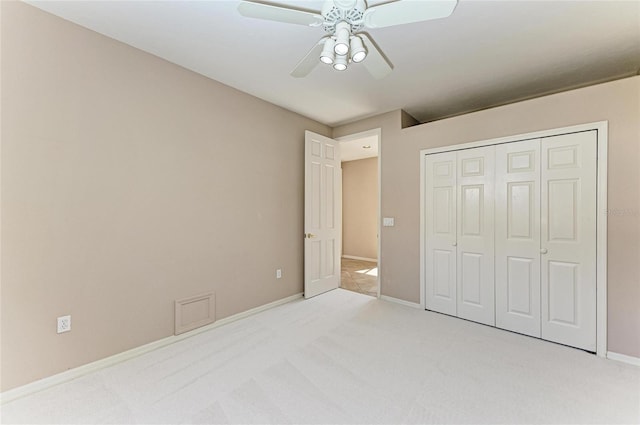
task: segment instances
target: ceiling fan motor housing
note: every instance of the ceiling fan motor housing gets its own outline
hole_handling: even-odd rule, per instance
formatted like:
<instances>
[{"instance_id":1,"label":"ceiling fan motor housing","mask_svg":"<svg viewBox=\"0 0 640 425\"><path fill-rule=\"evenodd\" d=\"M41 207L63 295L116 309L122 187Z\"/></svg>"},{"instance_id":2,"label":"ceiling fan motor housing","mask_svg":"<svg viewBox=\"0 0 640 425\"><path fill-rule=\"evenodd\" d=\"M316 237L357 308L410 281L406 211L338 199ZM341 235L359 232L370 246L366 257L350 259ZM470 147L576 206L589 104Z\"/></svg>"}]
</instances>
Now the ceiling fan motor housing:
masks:
<instances>
[{"instance_id":1,"label":"ceiling fan motor housing","mask_svg":"<svg viewBox=\"0 0 640 425\"><path fill-rule=\"evenodd\" d=\"M327 0L324 4L321 13L324 19L323 27L327 33L331 34L335 33L337 23L344 21L350 24L352 33L362 30L363 24L363 19L364 13L367 7L365 0Z\"/></svg>"}]
</instances>

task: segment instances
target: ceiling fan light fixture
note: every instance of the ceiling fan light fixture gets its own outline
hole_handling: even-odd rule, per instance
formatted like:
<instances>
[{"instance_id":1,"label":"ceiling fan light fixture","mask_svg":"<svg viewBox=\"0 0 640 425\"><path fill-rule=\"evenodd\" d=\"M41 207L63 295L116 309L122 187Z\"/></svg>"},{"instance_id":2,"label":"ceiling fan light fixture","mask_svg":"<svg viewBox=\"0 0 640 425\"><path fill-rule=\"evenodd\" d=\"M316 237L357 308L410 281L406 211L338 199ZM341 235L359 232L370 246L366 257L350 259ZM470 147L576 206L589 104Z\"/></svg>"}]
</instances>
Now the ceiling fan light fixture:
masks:
<instances>
[{"instance_id":1,"label":"ceiling fan light fixture","mask_svg":"<svg viewBox=\"0 0 640 425\"><path fill-rule=\"evenodd\" d=\"M338 55L347 55L349 49L348 44L341 42L342 43L337 43L335 47L335 53Z\"/></svg>"},{"instance_id":2,"label":"ceiling fan light fixture","mask_svg":"<svg viewBox=\"0 0 640 425\"><path fill-rule=\"evenodd\" d=\"M343 71L347 69L348 60L346 55L337 55L335 59L335 61L333 65L334 69L338 71Z\"/></svg>"},{"instance_id":3,"label":"ceiling fan light fixture","mask_svg":"<svg viewBox=\"0 0 640 425\"><path fill-rule=\"evenodd\" d=\"M320 61L326 64L333 64L335 59L335 54L334 50L335 42L332 38L327 38L325 42L324 41L324 46L320 56Z\"/></svg>"},{"instance_id":4,"label":"ceiling fan light fixture","mask_svg":"<svg viewBox=\"0 0 640 425\"><path fill-rule=\"evenodd\" d=\"M419 1L415 0L373 0L379 4L369 7L366 0L324 0L321 10L316 12L300 10L295 6L281 5L264 3L263 0L238 0L238 12L245 17L312 27L322 27L327 34L318 41L296 66L290 74L295 78L305 77L320 62L332 65L336 70L345 71L349 64L361 62L368 58L363 67L376 79L384 78L393 70L393 66L373 41L366 31L372 29L389 27L444 18L452 14L460 0Z\"/></svg>"},{"instance_id":5,"label":"ceiling fan light fixture","mask_svg":"<svg viewBox=\"0 0 640 425\"><path fill-rule=\"evenodd\" d=\"M350 24L344 21L340 21L336 26L336 32L335 30L336 40L334 50L337 55L347 55L349 51L350 37Z\"/></svg>"},{"instance_id":6,"label":"ceiling fan light fixture","mask_svg":"<svg viewBox=\"0 0 640 425\"><path fill-rule=\"evenodd\" d=\"M359 36L355 36L351 38L350 50L351 54L351 60L356 63L362 62L366 58L367 54L366 48L364 46L362 40Z\"/></svg>"}]
</instances>

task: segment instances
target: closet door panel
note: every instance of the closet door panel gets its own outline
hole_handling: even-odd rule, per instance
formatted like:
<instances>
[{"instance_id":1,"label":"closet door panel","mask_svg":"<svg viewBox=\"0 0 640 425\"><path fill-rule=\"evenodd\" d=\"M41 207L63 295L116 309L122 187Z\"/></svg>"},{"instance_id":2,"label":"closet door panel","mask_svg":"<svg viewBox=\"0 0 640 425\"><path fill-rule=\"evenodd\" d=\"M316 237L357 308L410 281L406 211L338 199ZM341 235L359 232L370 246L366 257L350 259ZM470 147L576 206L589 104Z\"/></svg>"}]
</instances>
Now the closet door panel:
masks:
<instances>
[{"instance_id":1,"label":"closet door panel","mask_svg":"<svg viewBox=\"0 0 640 425\"><path fill-rule=\"evenodd\" d=\"M596 184L597 134L595 130L546 138L542 139L542 200L541 204L542 270L542 338L591 351L596 351Z\"/></svg>"},{"instance_id":2,"label":"closet door panel","mask_svg":"<svg viewBox=\"0 0 640 425\"><path fill-rule=\"evenodd\" d=\"M489 325L495 325L494 300L494 165L495 146L486 147L457 151L457 192L458 196L457 227L457 316Z\"/></svg>"},{"instance_id":3,"label":"closet door panel","mask_svg":"<svg viewBox=\"0 0 640 425\"><path fill-rule=\"evenodd\" d=\"M426 230L425 239L426 243L425 256L426 292L426 309L452 315L457 314L456 301L456 165L456 152L448 152L439 154L429 155L425 158L426 179L424 204Z\"/></svg>"},{"instance_id":4,"label":"closet door panel","mask_svg":"<svg viewBox=\"0 0 640 425\"><path fill-rule=\"evenodd\" d=\"M505 329L537 337L541 337L540 293L540 139L510 143L496 146L496 204L495 279L496 287L496 326Z\"/></svg>"}]
</instances>

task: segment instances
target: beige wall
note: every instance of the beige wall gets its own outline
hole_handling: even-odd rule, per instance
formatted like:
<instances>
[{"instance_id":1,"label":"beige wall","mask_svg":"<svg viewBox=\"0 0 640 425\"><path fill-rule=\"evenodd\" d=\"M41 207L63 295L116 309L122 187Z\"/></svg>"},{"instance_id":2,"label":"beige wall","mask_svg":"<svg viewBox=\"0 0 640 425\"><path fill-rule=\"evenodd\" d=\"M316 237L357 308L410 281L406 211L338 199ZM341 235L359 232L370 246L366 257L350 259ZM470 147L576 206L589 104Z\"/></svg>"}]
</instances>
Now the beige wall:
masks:
<instances>
[{"instance_id":1,"label":"beige wall","mask_svg":"<svg viewBox=\"0 0 640 425\"><path fill-rule=\"evenodd\" d=\"M342 172L343 238L343 255L355 256L373 259L377 259L377 245L378 195L378 157L342 162Z\"/></svg>"},{"instance_id":2,"label":"beige wall","mask_svg":"<svg viewBox=\"0 0 640 425\"><path fill-rule=\"evenodd\" d=\"M303 170L304 129L330 135L327 127L21 3L1 2L2 97L1 222L2 227L1 314L1 387L3 391L173 334L173 300L215 289L218 319L303 291ZM72 332L56 335L56 316L72 314ZM275 280L275 268L283 268L283 279Z\"/></svg>"},{"instance_id":3,"label":"beige wall","mask_svg":"<svg viewBox=\"0 0 640 425\"><path fill-rule=\"evenodd\" d=\"M382 131L381 146L381 173L382 177L381 210L382 216L396 216L396 227L383 227L381 237L381 294L419 303L419 151L423 149L488 139L605 120L609 120L608 207L618 213L608 215L608 350L640 358L640 166L640 76L570 91L408 128L401 130L401 111L392 112L334 129L333 136L338 137L380 127ZM603 218L605 211L598 211Z\"/></svg>"}]
</instances>

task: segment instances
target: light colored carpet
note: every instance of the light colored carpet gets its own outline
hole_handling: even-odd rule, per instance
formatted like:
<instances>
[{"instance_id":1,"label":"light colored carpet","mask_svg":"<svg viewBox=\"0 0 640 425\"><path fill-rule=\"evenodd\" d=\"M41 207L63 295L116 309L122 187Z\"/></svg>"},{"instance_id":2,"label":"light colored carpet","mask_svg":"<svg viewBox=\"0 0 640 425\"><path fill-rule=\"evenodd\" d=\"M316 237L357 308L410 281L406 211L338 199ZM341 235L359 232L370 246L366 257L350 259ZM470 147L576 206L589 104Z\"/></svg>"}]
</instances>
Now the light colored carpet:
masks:
<instances>
[{"instance_id":1,"label":"light colored carpet","mask_svg":"<svg viewBox=\"0 0 640 425\"><path fill-rule=\"evenodd\" d=\"M293 302L202 334L3 406L2 417L4 423L317 423L640 423L640 368L600 358L581 351L454 318L390 303L357 293L339 289L312 299Z\"/></svg>"}]
</instances>

